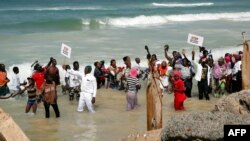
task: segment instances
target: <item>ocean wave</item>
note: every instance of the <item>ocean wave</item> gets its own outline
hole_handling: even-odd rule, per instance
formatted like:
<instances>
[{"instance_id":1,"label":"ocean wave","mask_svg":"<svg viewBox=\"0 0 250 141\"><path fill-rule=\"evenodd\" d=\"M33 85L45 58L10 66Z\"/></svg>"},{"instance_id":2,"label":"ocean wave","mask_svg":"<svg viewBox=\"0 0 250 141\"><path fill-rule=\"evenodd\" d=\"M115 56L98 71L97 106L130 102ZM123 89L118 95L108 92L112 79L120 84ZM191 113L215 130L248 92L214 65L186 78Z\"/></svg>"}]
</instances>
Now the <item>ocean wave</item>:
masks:
<instances>
[{"instance_id":1,"label":"ocean wave","mask_svg":"<svg viewBox=\"0 0 250 141\"><path fill-rule=\"evenodd\" d=\"M120 27L149 26L160 25L169 23L180 22L202 21L220 20L239 21L249 21L250 19L250 12L240 12L238 13L207 13L193 14L173 15L160 15L148 16L142 15L134 17L133 17L111 18L106 20L107 23L106 24Z\"/></svg>"},{"instance_id":2,"label":"ocean wave","mask_svg":"<svg viewBox=\"0 0 250 141\"><path fill-rule=\"evenodd\" d=\"M151 4L154 6L161 7L168 7L172 8L177 7L194 7L207 6L211 6L215 4L211 2L205 3L157 3L155 2Z\"/></svg>"},{"instance_id":3,"label":"ocean wave","mask_svg":"<svg viewBox=\"0 0 250 141\"><path fill-rule=\"evenodd\" d=\"M29 7L25 8L14 8L4 9L0 9L0 11L59 11L70 10L74 11L89 10L113 10L115 9L111 9L110 7L110 9L98 6L92 7L82 7L78 6L80 7L66 6L67 7L63 6L65 7L37 7L27 8Z\"/></svg>"},{"instance_id":4,"label":"ocean wave","mask_svg":"<svg viewBox=\"0 0 250 141\"><path fill-rule=\"evenodd\" d=\"M6 30L6 29L22 31L26 32L33 31L64 31L81 30L84 28L88 28L93 29L101 27L109 26L125 28L128 27L146 27L162 25L167 24L179 23L184 22L207 21L222 21L243 22L250 21L250 12L239 12L237 13L206 13L194 14L172 15L153 15L151 16L141 15L134 17L120 17L116 18L108 17L89 19L80 18L64 19L49 19L45 21L27 21L19 23L4 24L0 24L0 30Z\"/></svg>"}]
</instances>

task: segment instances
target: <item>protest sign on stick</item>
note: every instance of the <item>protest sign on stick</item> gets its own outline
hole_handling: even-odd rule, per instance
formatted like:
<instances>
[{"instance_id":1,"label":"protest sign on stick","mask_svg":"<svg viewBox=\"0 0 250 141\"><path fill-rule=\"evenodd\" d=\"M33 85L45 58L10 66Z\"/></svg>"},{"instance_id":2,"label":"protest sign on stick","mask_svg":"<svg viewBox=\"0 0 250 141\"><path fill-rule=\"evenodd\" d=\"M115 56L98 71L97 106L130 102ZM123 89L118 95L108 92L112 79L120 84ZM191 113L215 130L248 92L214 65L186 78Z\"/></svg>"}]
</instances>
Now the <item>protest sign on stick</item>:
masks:
<instances>
[{"instance_id":1,"label":"protest sign on stick","mask_svg":"<svg viewBox=\"0 0 250 141\"><path fill-rule=\"evenodd\" d=\"M203 46L204 37L196 35L189 33L188 36L187 43L197 46Z\"/></svg>"}]
</instances>

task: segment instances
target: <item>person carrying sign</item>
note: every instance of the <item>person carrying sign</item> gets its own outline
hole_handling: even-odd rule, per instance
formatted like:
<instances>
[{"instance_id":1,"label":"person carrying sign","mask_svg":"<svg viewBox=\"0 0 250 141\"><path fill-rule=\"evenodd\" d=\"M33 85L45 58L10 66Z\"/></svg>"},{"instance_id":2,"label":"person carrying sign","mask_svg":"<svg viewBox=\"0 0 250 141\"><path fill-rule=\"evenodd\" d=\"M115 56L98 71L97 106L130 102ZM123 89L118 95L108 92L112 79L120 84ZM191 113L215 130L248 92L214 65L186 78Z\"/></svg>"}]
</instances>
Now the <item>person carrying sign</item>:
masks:
<instances>
[{"instance_id":1,"label":"person carrying sign","mask_svg":"<svg viewBox=\"0 0 250 141\"><path fill-rule=\"evenodd\" d=\"M207 63L207 59L200 59L199 63L195 62L194 59L195 52L193 50L192 53L192 63L194 67L196 72L195 73L195 77L193 77L197 80L198 84L199 100L203 99L203 96L205 96L206 100L210 100L209 95L208 96L209 91L208 87L210 83L211 69Z\"/></svg>"},{"instance_id":2,"label":"person carrying sign","mask_svg":"<svg viewBox=\"0 0 250 141\"><path fill-rule=\"evenodd\" d=\"M66 73L66 86L67 84L70 88L69 100L72 101L74 99L74 95L78 96L76 97L79 98L80 86L82 80L81 79L81 78L75 75L68 73ZM78 61L74 61L73 64L73 70L71 71L78 72L79 72L79 63ZM70 68L65 68L68 69Z\"/></svg>"}]
</instances>

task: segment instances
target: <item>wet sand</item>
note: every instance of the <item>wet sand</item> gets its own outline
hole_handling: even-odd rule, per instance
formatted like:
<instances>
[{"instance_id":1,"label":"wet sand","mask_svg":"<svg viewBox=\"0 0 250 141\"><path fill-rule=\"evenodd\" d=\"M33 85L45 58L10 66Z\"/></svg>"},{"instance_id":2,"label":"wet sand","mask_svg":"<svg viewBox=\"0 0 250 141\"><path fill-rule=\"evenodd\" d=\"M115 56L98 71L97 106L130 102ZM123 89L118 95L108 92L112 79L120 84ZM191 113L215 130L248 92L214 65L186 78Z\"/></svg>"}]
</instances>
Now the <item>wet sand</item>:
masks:
<instances>
[{"instance_id":1,"label":"wet sand","mask_svg":"<svg viewBox=\"0 0 250 141\"><path fill-rule=\"evenodd\" d=\"M144 85L138 94L138 99L140 106L136 109L132 111L126 111L126 94L122 91L102 88L98 90L95 107L97 113L91 114L86 110L82 113L76 112L77 102L70 102L68 99L68 95L64 95L59 92L58 101L59 109L61 114L61 118L56 118L52 106L50 109L51 116L48 120L45 117L43 105L39 104L37 114L33 116L25 114L24 111L26 104L26 97L22 97L17 100L0 100L0 105L6 112L10 114L23 131L29 137L31 141L42 141L46 140L51 141L70 141L68 140L77 141L114 141L133 133L141 133L146 131L146 101L145 82L142 82ZM197 86L194 86L193 97L186 100L184 104L186 108L184 111L175 111L173 107L173 94L164 94L163 99L163 126L165 126L166 120L178 114L183 114L195 111L210 111L218 99L211 96L211 101L202 100L198 100L197 95Z\"/></svg>"}]
</instances>

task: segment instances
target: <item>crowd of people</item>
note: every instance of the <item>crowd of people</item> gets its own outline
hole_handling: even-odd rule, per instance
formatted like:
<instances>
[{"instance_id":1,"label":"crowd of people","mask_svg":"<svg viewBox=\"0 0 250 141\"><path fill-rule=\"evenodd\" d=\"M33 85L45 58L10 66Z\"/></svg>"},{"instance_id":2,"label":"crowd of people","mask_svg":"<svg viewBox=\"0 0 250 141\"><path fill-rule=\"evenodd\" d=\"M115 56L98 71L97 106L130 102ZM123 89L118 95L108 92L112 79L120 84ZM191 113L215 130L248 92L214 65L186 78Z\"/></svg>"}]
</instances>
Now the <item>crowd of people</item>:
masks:
<instances>
[{"instance_id":1,"label":"crowd of people","mask_svg":"<svg viewBox=\"0 0 250 141\"><path fill-rule=\"evenodd\" d=\"M211 52L204 47L199 47L199 58L195 59L195 53L194 49L191 53L192 58L188 59L185 50L179 51L173 51L171 56L169 53L169 46L165 44L164 49L165 60L164 58L163 61L158 60L156 53L151 55L147 46L145 48L147 52L148 67L144 68L140 66L140 58L135 58L135 64L137 65L132 66L131 59L128 55L122 58L125 66L119 67L116 64L116 60L111 59L109 67L105 67L105 61L98 61L94 62L94 69L92 74L92 66L89 65L84 68L84 73L79 70L79 61L73 61L73 69L71 69L70 65L63 65L63 76L65 77L60 80L59 70L56 65L57 65L56 59L51 57L47 65L43 68L37 61L34 66L34 71L31 76L27 78L28 83L25 81L21 83L18 75L19 71L19 67L13 67L14 74L10 80L7 76L4 64L0 64L0 97L4 96L10 92L7 83L11 81L14 86L12 92L17 95L27 91L28 97L27 105L25 111L27 114L32 107L32 113L36 114L37 104L42 101L45 109L45 117L49 119L50 115L49 109L51 105L55 112L56 117L60 117L60 112L57 103L57 89L59 85L62 87L62 94L69 94L69 100L71 101L77 98L78 102L77 112L82 112L86 104L88 111L94 113L95 111L94 106L97 90L101 88L108 88L126 91L127 104L126 109L129 111L135 109L138 105L138 101L137 94L141 87L140 82L146 80L149 74L150 74L160 82L161 92L174 93L174 106L175 110L181 110L185 109L184 104L185 99L192 97L193 79L197 80L198 94L199 100L205 99L210 100L210 94L212 94L216 97L220 97L226 93L231 93L240 91L242 87L241 65L242 51L233 54L227 53L215 61ZM24 85L24 89L20 87Z\"/></svg>"}]
</instances>

